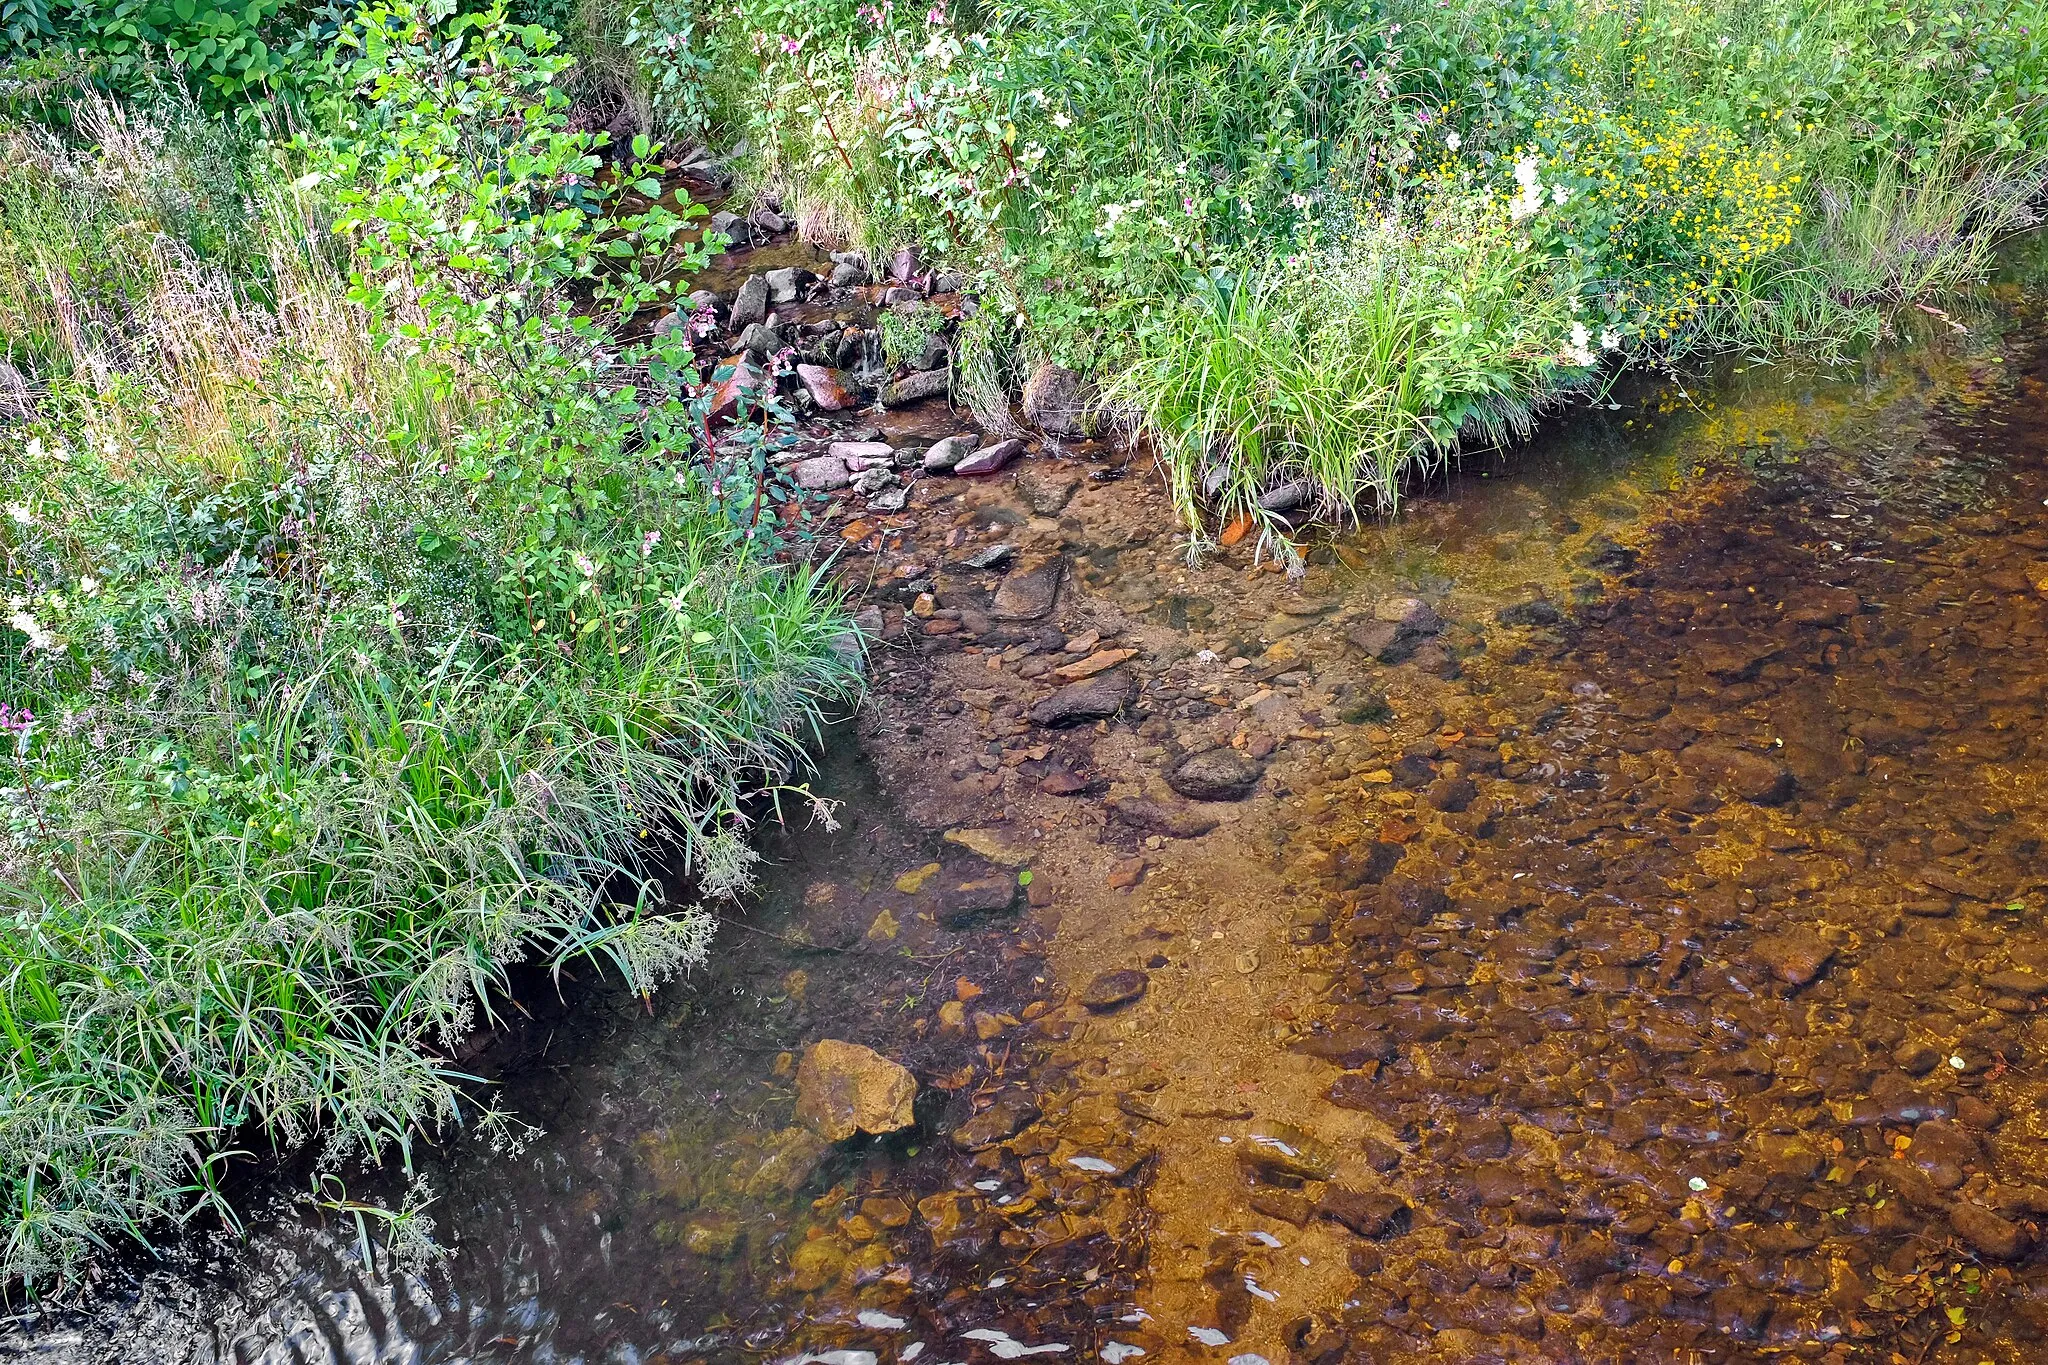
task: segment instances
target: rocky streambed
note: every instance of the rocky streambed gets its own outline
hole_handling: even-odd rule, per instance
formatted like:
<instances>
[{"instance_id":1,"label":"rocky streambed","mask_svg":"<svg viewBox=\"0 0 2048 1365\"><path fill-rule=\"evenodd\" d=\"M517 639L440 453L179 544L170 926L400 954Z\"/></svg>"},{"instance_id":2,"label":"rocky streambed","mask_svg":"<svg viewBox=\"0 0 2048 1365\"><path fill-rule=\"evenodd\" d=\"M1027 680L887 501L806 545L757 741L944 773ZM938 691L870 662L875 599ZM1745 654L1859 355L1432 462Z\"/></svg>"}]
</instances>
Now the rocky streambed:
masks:
<instances>
[{"instance_id":1,"label":"rocky streambed","mask_svg":"<svg viewBox=\"0 0 2048 1365\"><path fill-rule=\"evenodd\" d=\"M726 927L717 966L655 1002L589 1000L526 1040L501 1098L545 1130L516 1154L461 1143L426 1159L445 1261L364 1272L337 1211L284 1207L236 1245L117 1275L79 1312L18 1321L0 1345L41 1359L452 1361L1298 1361L2021 1361L2048 1356L2048 1128L2041 1117L2047 988L2048 420L2042 314L2004 299L2009 337L1942 338L1836 377L1730 373L1704 394L1647 384L1418 495L1398 522L1315 540L1298 581L1242 543L1190 565L1155 476L1108 445L1032 435L977 475L946 459L1015 439L933 395L885 394L921 370L875 364L866 322L836 318L828 369L859 406L832 407L797 373L810 423L788 460L825 497L820 526L874 636L874 699L836 738L820 788L848 798L836 822L775 834L763 904ZM789 310L926 306L949 291L911 265L886 284L839 263L783 281ZM716 346L754 275L735 261L711 310Z\"/></svg>"}]
</instances>

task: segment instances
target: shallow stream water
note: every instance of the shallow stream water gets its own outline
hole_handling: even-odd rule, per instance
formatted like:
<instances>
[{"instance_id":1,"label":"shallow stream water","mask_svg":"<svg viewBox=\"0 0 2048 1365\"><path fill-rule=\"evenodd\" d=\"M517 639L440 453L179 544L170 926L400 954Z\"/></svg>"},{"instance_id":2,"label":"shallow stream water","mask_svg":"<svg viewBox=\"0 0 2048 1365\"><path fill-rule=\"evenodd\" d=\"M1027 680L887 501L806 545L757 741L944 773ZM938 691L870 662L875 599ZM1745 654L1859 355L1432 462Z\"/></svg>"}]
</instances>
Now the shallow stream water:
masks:
<instances>
[{"instance_id":1,"label":"shallow stream water","mask_svg":"<svg viewBox=\"0 0 2048 1365\"><path fill-rule=\"evenodd\" d=\"M1940 335L1833 376L1733 371L1703 389L1638 385L1418 494L1399 520L1320 544L1302 582L1267 570L1248 544L1188 566L1155 479L1089 451L1042 452L994 479L920 481L907 512L845 524L843 572L889 623L872 703L832 739L817 788L843 798L836 831L800 818L768 838L764 897L724 927L713 966L647 1004L600 990L523 1028L497 1099L541 1131L512 1154L459 1141L422 1162L445 1260L365 1273L347 1217L283 1203L240 1244L195 1238L163 1265L118 1269L86 1309L14 1321L0 1352L46 1361L483 1362L1166 1360L1362 1361L2048 1360L2048 1017L2048 668L2048 318L2015 295L1970 336ZM864 1042L911 1067L922 1084L915 1132L829 1150L792 1119L795 1056L821 1036ZM1131 701L1115 719L1051 728L1032 717L1089 632L1130 654ZM1246 792L1189 798L1186 764L1200 756ZM991 903L965 893L1024 869L1029 893ZM1050 574L1052 606L1020 618L1008 603ZM970 552L995 544L1013 558L975 569Z\"/></svg>"}]
</instances>

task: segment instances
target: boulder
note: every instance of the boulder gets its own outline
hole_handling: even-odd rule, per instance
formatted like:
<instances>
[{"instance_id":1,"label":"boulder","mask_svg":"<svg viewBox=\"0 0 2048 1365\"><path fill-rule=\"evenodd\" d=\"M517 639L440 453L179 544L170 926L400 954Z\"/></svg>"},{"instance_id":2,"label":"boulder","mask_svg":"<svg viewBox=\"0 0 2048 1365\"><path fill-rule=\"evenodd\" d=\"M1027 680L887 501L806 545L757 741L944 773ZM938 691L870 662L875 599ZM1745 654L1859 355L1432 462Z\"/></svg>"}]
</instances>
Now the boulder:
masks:
<instances>
[{"instance_id":1,"label":"boulder","mask_svg":"<svg viewBox=\"0 0 2048 1365\"><path fill-rule=\"evenodd\" d=\"M1092 393L1077 372L1046 362L1039 365L1026 383L1022 397L1022 406L1026 420L1039 429L1053 436L1081 437L1093 434Z\"/></svg>"},{"instance_id":2,"label":"boulder","mask_svg":"<svg viewBox=\"0 0 2048 1365\"><path fill-rule=\"evenodd\" d=\"M1064 557L1050 556L1026 560L1006 575L997 588L991 604L991 617L1003 621L1034 620L1047 614L1055 604L1066 567Z\"/></svg>"},{"instance_id":3,"label":"boulder","mask_svg":"<svg viewBox=\"0 0 2048 1365\"><path fill-rule=\"evenodd\" d=\"M769 287L771 303L785 304L797 301L804 286L813 277L810 271L797 267L784 267L768 271L763 277Z\"/></svg>"},{"instance_id":4,"label":"boulder","mask_svg":"<svg viewBox=\"0 0 2048 1365\"><path fill-rule=\"evenodd\" d=\"M913 372L902 379L885 387L882 392L881 401L885 407L897 407L946 394L950 387L950 371L943 369Z\"/></svg>"},{"instance_id":5,"label":"boulder","mask_svg":"<svg viewBox=\"0 0 2048 1365\"><path fill-rule=\"evenodd\" d=\"M905 1068L862 1045L826 1038L807 1048L797 1072L797 1118L828 1141L839 1142L860 1133L883 1135L905 1129L914 1123L913 1106L918 1087L914 1076Z\"/></svg>"},{"instance_id":6,"label":"boulder","mask_svg":"<svg viewBox=\"0 0 2048 1365\"><path fill-rule=\"evenodd\" d=\"M797 375L815 404L823 411L842 411L859 405L857 386L843 370L811 364L799 364L796 368Z\"/></svg>"},{"instance_id":7,"label":"boulder","mask_svg":"<svg viewBox=\"0 0 2048 1365\"><path fill-rule=\"evenodd\" d=\"M749 277L739 290L732 307L728 322L731 331L738 333L753 325L765 322L770 302L770 287L765 277L756 275Z\"/></svg>"}]
</instances>

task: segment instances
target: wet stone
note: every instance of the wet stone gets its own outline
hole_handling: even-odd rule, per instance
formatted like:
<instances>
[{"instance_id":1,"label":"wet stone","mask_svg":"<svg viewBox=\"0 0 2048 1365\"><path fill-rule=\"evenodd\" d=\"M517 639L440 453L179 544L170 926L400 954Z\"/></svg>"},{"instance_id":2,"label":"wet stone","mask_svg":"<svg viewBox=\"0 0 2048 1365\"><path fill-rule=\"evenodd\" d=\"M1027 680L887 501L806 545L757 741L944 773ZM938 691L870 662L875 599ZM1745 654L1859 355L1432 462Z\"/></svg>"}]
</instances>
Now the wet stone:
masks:
<instances>
[{"instance_id":1,"label":"wet stone","mask_svg":"<svg viewBox=\"0 0 2048 1365\"><path fill-rule=\"evenodd\" d=\"M991 612L994 619L1005 621L1034 620L1047 614L1055 604L1066 567L1064 557L1052 556L1022 563L1006 575L995 592Z\"/></svg>"},{"instance_id":2,"label":"wet stone","mask_svg":"<svg viewBox=\"0 0 2048 1365\"><path fill-rule=\"evenodd\" d=\"M1055 516L1064 510L1084 481L1080 472L1053 464L1031 463L1020 469L1017 478L1017 488L1033 512L1041 516Z\"/></svg>"},{"instance_id":3,"label":"wet stone","mask_svg":"<svg viewBox=\"0 0 2048 1365\"><path fill-rule=\"evenodd\" d=\"M1250 795L1263 775L1263 765L1233 749L1220 747L1192 754L1166 773L1165 781L1176 793L1191 800L1206 801L1239 801Z\"/></svg>"},{"instance_id":4,"label":"wet stone","mask_svg":"<svg viewBox=\"0 0 2048 1365\"><path fill-rule=\"evenodd\" d=\"M691 1255L714 1260L730 1259L738 1250L743 1238L743 1229L737 1217L724 1213L701 1213L691 1218L684 1226L681 1240L684 1251Z\"/></svg>"},{"instance_id":5,"label":"wet stone","mask_svg":"<svg viewBox=\"0 0 2048 1365\"><path fill-rule=\"evenodd\" d=\"M1118 668L1063 687L1032 707L1028 715L1033 724L1048 728L1062 728L1113 716L1132 700L1137 689L1127 670Z\"/></svg>"},{"instance_id":6,"label":"wet stone","mask_svg":"<svg viewBox=\"0 0 2048 1365\"><path fill-rule=\"evenodd\" d=\"M1497 623L1507 627L1550 626L1558 624L1563 620L1563 614L1557 606L1545 599L1537 598L1501 609L1496 615Z\"/></svg>"},{"instance_id":7,"label":"wet stone","mask_svg":"<svg viewBox=\"0 0 2048 1365\"><path fill-rule=\"evenodd\" d=\"M749 277L740 288L734 302L728 322L729 329L736 334L742 333L749 327L765 322L770 301L771 288L767 279L759 274Z\"/></svg>"},{"instance_id":8,"label":"wet stone","mask_svg":"<svg viewBox=\"0 0 2048 1365\"><path fill-rule=\"evenodd\" d=\"M828 1038L809 1047L797 1071L797 1118L827 1140L835 1143L860 1133L883 1135L909 1127L914 1121L912 1106L918 1086L909 1070L864 1046Z\"/></svg>"},{"instance_id":9,"label":"wet stone","mask_svg":"<svg viewBox=\"0 0 2048 1365\"><path fill-rule=\"evenodd\" d=\"M1378 1240L1406 1233L1412 1223L1413 1210L1406 1201L1386 1193L1360 1191L1333 1185L1326 1189L1318 1204L1318 1212L1324 1218L1340 1224L1359 1236Z\"/></svg>"},{"instance_id":10,"label":"wet stone","mask_svg":"<svg viewBox=\"0 0 2048 1365\"><path fill-rule=\"evenodd\" d=\"M1038 1120L1041 1115L1040 1107L1025 1095L1011 1091L998 1096L994 1103L972 1116L953 1131L951 1142L961 1151L978 1152L994 1147L1016 1136Z\"/></svg>"},{"instance_id":11,"label":"wet stone","mask_svg":"<svg viewBox=\"0 0 2048 1365\"><path fill-rule=\"evenodd\" d=\"M810 491L831 491L848 487L853 481L846 462L842 457L827 454L800 461L791 468L792 476L800 488Z\"/></svg>"},{"instance_id":12,"label":"wet stone","mask_svg":"<svg viewBox=\"0 0 2048 1365\"><path fill-rule=\"evenodd\" d=\"M2019 1258L2027 1249L2030 1239L2024 1228L1988 1210L1966 1202L1958 1202L1950 1210L1950 1223L1959 1237L1980 1254L1997 1259L2009 1260Z\"/></svg>"},{"instance_id":13,"label":"wet stone","mask_svg":"<svg viewBox=\"0 0 2048 1365\"><path fill-rule=\"evenodd\" d=\"M1725 787L1741 798L1762 805L1780 804L1790 797L1797 785L1794 776L1786 767L1762 756L1728 746L1709 743L1695 743L1681 752L1678 759L1682 768Z\"/></svg>"},{"instance_id":14,"label":"wet stone","mask_svg":"<svg viewBox=\"0 0 2048 1365\"><path fill-rule=\"evenodd\" d=\"M981 447L962 458L954 467L954 473L963 476L987 475L1000 471L1024 451L1024 442L1020 439L1012 438Z\"/></svg>"},{"instance_id":15,"label":"wet stone","mask_svg":"<svg viewBox=\"0 0 2048 1365\"><path fill-rule=\"evenodd\" d=\"M1101 973L1092 980L1080 995L1080 1002L1091 1011L1106 1012L1136 1001L1144 994L1149 984L1149 977L1144 971L1137 969L1120 969Z\"/></svg>"},{"instance_id":16,"label":"wet stone","mask_svg":"<svg viewBox=\"0 0 2048 1365\"><path fill-rule=\"evenodd\" d=\"M922 468L932 472L950 472L964 458L973 452L980 444L980 436L974 433L966 433L946 437L934 443L926 450L922 459Z\"/></svg>"},{"instance_id":17,"label":"wet stone","mask_svg":"<svg viewBox=\"0 0 2048 1365\"><path fill-rule=\"evenodd\" d=\"M1780 980L1794 986L1803 986L1815 980L1833 959L1834 949L1809 928L1795 928L1782 933L1763 936L1756 940L1754 950L1759 960Z\"/></svg>"},{"instance_id":18,"label":"wet stone","mask_svg":"<svg viewBox=\"0 0 2048 1365\"><path fill-rule=\"evenodd\" d=\"M1336 1173L1336 1155L1328 1145L1308 1132L1294 1125L1276 1121L1261 1121L1252 1125L1237 1150L1241 1164L1265 1177L1294 1181L1326 1181Z\"/></svg>"},{"instance_id":19,"label":"wet stone","mask_svg":"<svg viewBox=\"0 0 2048 1365\"><path fill-rule=\"evenodd\" d=\"M1179 804L1161 802L1134 796L1113 796L1105 804L1118 818L1134 827L1176 839L1198 838L1215 830L1221 822L1216 817Z\"/></svg>"}]
</instances>

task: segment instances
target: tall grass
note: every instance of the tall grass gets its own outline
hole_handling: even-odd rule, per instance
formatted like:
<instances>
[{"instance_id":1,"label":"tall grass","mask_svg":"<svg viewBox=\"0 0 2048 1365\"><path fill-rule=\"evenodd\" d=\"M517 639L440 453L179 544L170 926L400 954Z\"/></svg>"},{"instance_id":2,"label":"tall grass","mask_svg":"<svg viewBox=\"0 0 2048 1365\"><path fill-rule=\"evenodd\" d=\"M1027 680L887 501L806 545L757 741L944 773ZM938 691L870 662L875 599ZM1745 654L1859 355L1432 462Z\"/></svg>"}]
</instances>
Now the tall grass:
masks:
<instances>
[{"instance_id":1,"label":"tall grass","mask_svg":"<svg viewBox=\"0 0 2048 1365\"><path fill-rule=\"evenodd\" d=\"M1278 479L1310 478L1326 511L1393 508L1403 466L1426 466L1487 426L1510 432L1552 392L1613 364L1659 364L1731 346L1834 357L1885 336L1890 311L1980 279L2000 238L2031 223L2048 177L2048 8L2038 0L1972 0L1954 7L1902 6L1882 0L1512 0L1359 0L1307 7L1257 0L1013 0L923 8L744 0L701 41L718 58L717 98L752 184L803 206L803 221L882 254L907 239L970 273L1005 325L978 336L982 371L1016 373L1045 358L1098 371L1164 454L1185 515L1236 520ZM1521 166L1531 161L1550 198L1515 220L1554 286L1510 293L1512 309L1444 307L1337 281L1430 276L1443 231L1468 232L1483 255L1493 217L1524 194ZM1371 216L1414 219L1413 205L1457 202L1463 226L1413 233L1384 278L1331 257L1362 199ZM1421 382L1406 392L1376 356L1399 353ZM1225 466L1206 494L1189 474L1203 460ZM1589 349L1571 325L1617 344ZM1191 394L1213 395L1214 410L1190 411ZM1426 382L1438 371L1475 387Z\"/></svg>"},{"instance_id":2,"label":"tall grass","mask_svg":"<svg viewBox=\"0 0 2048 1365\"><path fill-rule=\"evenodd\" d=\"M84 142L14 127L0 178L0 323L36 384L39 419L0 433L0 1023L0 1275L47 1284L97 1246L206 1209L232 1221L219 1176L236 1150L317 1142L328 1161L398 1155L448 1123L490 1123L489 1109L446 1060L516 960L594 955L644 991L704 958L711 918L698 906L665 904L668 871L709 898L749 884L748 795L794 780L822 710L854 694L859 667L836 596L811 570L776 568L702 499L687 453L640 444L627 429L566 423L540 448L580 500L549 504L558 562L530 551L543 531L519 467L458 468L506 422L530 435L527 397L424 350L371 345L317 199L196 128L87 103ZM570 372L610 388L596 335ZM235 199L194 207L191 184L233 187Z\"/></svg>"}]
</instances>

